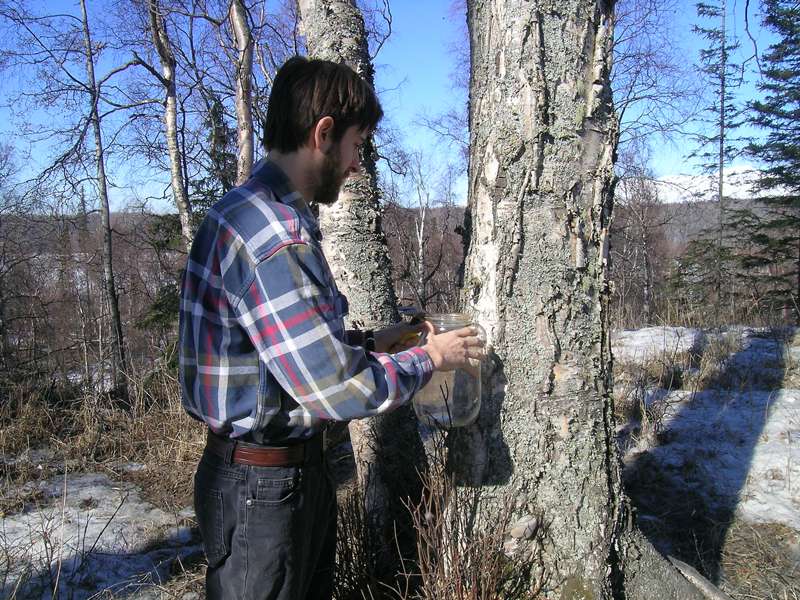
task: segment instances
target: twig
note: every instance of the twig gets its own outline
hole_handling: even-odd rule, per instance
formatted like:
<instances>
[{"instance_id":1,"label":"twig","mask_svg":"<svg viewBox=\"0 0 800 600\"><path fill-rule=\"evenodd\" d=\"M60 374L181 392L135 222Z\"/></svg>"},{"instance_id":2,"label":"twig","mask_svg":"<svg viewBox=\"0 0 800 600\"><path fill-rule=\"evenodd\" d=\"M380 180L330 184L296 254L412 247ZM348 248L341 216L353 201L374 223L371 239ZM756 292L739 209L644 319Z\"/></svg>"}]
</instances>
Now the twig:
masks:
<instances>
[{"instance_id":1,"label":"twig","mask_svg":"<svg viewBox=\"0 0 800 600\"><path fill-rule=\"evenodd\" d=\"M82 553L81 561L78 566L74 571L70 579L71 580L79 573L89 556L91 556L95 549L100 539L108 527L114 519L126 501L130 492L126 492L114 512L105 524L100 532L96 537L89 551L85 553Z\"/></svg>"},{"instance_id":2,"label":"twig","mask_svg":"<svg viewBox=\"0 0 800 600\"><path fill-rule=\"evenodd\" d=\"M56 576L53 589L53 598L57 598L59 594L58 593L59 582L63 560L64 532L64 525L66 518L67 478L68 469L65 463L62 499L61 524L58 555Z\"/></svg>"}]
</instances>

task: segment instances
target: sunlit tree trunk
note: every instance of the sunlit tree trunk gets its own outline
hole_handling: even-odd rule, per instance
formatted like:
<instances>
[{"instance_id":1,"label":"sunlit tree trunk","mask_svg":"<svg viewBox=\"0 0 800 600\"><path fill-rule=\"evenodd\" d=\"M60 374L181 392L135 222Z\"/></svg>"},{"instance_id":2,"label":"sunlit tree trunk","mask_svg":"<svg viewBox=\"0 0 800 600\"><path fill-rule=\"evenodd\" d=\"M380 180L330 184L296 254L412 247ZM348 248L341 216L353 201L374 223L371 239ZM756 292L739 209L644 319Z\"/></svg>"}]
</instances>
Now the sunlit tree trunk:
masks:
<instances>
[{"instance_id":1,"label":"sunlit tree trunk","mask_svg":"<svg viewBox=\"0 0 800 600\"><path fill-rule=\"evenodd\" d=\"M525 519L524 533L514 537L520 549L542 556L544 578L553 598L693 598L694 590L629 527L630 512L622 487L611 399L611 364L607 311L608 230L612 205L612 170L617 131L609 87L612 4L599 0L566 0L562 2L503 0L492 2L473 0L467 4L471 43L469 207L467 220L468 250L463 291L465 303L487 330L492 352L484 370L482 410L476 425L452 437L450 462L460 483L484 487L484 510L503 498L512 498L516 518Z\"/></svg>"},{"instance_id":2,"label":"sunlit tree trunk","mask_svg":"<svg viewBox=\"0 0 800 600\"><path fill-rule=\"evenodd\" d=\"M250 176L252 170L254 158L254 134L252 108L252 87L254 44L249 21L249 14L242 0L232 0L230 7L230 19L235 37L238 53L236 65L236 103L238 144L237 167L237 185L243 184Z\"/></svg>"},{"instance_id":3,"label":"sunlit tree trunk","mask_svg":"<svg viewBox=\"0 0 800 600\"><path fill-rule=\"evenodd\" d=\"M425 277L425 227L426 221L427 205L422 205L419 209L418 214L415 220L415 231L417 239L417 269L416 294L420 304L420 309L426 309L425 302L427 297Z\"/></svg>"},{"instance_id":4,"label":"sunlit tree trunk","mask_svg":"<svg viewBox=\"0 0 800 600\"><path fill-rule=\"evenodd\" d=\"M164 123L170 167L170 178L174 201L178 211L184 245L188 253L193 237L192 206L188 196L188 190L183 173L183 160L179 141L178 114L178 106L176 86L176 60L173 52L159 0L148 0L148 10L150 27L153 43L159 57L162 71L160 79L165 91L164 110Z\"/></svg>"},{"instance_id":5,"label":"sunlit tree trunk","mask_svg":"<svg viewBox=\"0 0 800 600\"><path fill-rule=\"evenodd\" d=\"M86 59L87 82L92 102L90 117L94 135L96 168L96 182L99 198L103 239L103 271L104 289L111 323L112 339L111 359L114 390L124 395L127 388L126 377L126 359L122 323L114 275L111 219L107 180L105 169L105 160L100 117L98 109L99 95L95 78L94 63L94 54L86 9L85 0L81 0L81 7Z\"/></svg>"},{"instance_id":6,"label":"sunlit tree trunk","mask_svg":"<svg viewBox=\"0 0 800 600\"><path fill-rule=\"evenodd\" d=\"M334 205L320 207L320 221L326 255L341 291L348 297L350 305L350 321L368 327L385 325L398 320L395 294L391 282L391 266L386 242L381 229L381 214L371 139L365 145L361 174L348 180ZM350 424L350 433L356 459L359 481L365 493L367 513L377 528L382 528L386 545L391 546L392 527L391 516L398 518L407 514L403 501L417 496L419 488L416 470L424 455L416 428L416 420L410 407L404 407L388 415L373 419L354 421ZM372 86L374 72L369 55L363 18L354 1L300 0L298 4L310 57L347 63Z\"/></svg>"}]
</instances>

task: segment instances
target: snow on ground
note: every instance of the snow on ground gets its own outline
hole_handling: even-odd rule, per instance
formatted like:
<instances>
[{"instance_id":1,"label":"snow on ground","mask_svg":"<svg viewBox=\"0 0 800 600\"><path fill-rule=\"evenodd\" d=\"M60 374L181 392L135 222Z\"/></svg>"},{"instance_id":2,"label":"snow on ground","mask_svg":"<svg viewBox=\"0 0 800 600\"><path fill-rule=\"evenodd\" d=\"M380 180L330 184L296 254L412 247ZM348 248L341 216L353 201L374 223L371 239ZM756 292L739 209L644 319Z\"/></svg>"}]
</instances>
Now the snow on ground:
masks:
<instances>
[{"instance_id":1,"label":"snow on ground","mask_svg":"<svg viewBox=\"0 0 800 600\"><path fill-rule=\"evenodd\" d=\"M678 353L686 353L698 349L704 344L705 336L701 330L682 327L665 327L653 327L636 330L624 330L612 332L612 344L615 360L630 363L642 363L648 360L665 355L674 355Z\"/></svg>"},{"instance_id":2,"label":"snow on ground","mask_svg":"<svg viewBox=\"0 0 800 600\"><path fill-rule=\"evenodd\" d=\"M711 506L737 509L739 515L749 521L782 523L800 531L800 390L777 390L770 392L729 392L711 391L694 393L677 391L660 398L670 404L662 426L662 444L647 450L666 473L684 480L687 486L701 494Z\"/></svg>"},{"instance_id":3,"label":"snow on ground","mask_svg":"<svg viewBox=\"0 0 800 600\"><path fill-rule=\"evenodd\" d=\"M662 354L690 348L697 350L716 338L735 336L740 339L740 348L722 361L720 375L705 387L677 390L650 389L646 401L651 407L659 402L665 411L656 436L634 435L625 457L627 465L646 454L650 465L657 465L664 475L697 493L711 506L734 512L739 517L752 522L784 524L800 532L800 389L780 387L798 371L799 346L786 346L763 330L739 328L705 336L697 330L678 328L649 328L643 330L621 332L613 337L615 355L631 362L642 362L658 356L660 339ZM631 434L631 424L619 429L623 436Z\"/></svg>"},{"instance_id":4,"label":"snow on ground","mask_svg":"<svg viewBox=\"0 0 800 600\"><path fill-rule=\"evenodd\" d=\"M200 551L200 546L193 539L185 518L192 513L169 514L155 507L143 499L138 488L130 483L111 481L105 474L83 473L58 477L26 486L26 492L35 493L36 503L21 513L4 517L0 526L0 543L10 563L10 572L0 579L0 597L9 597L20 580L26 581L17 597L30 598L51 598L57 576L61 596L77 599L88 598L103 590L129 593L144 584L163 581L167 576L173 560Z\"/></svg>"}]
</instances>

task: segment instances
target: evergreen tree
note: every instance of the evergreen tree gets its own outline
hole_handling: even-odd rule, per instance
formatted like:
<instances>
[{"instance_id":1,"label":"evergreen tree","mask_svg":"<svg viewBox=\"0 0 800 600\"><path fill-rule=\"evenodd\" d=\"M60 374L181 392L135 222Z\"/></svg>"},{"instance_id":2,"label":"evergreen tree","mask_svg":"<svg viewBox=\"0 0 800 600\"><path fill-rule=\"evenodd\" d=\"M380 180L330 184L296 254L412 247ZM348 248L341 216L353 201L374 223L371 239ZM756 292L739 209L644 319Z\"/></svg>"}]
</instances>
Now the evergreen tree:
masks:
<instances>
[{"instance_id":1,"label":"evergreen tree","mask_svg":"<svg viewBox=\"0 0 800 600\"><path fill-rule=\"evenodd\" d=\"M736 226L737 218L725 189L724 171L741 152L742 140L737 133L742 124L741 111L736 103L734 92L742 83L742 67L734 62L733 57L739 46L738 42L732 41L727 29L727 0L710 1L696 4L697 15L701 21L710 22L708 27L697 25L692 30L707 41L707 46L701 49L698 70L706 81L709 92L713 94L703 112L704 131L694 136L699 148L689 157L701 159L703 171L710 176L712 199L717 204L716 222L710 225L699 239L690 242L676 269L671 283L678 286L678 297L694 299L688 310L699 309L702 314L695 314L704 320L718 321L739 317L740 288L736 285L738 264L736 260L738 237L729 234Z\"/></svg>"},{"instance_id":2,"label":"evergreen tree","mask_svg":"<svg viewBox=\"0 0 800 600\"><path fill-rule=\"evenodd\" d=\"M755 250L746 257L748 264L761 269L766 289L763 300L768 309L785 311L793 315L794 321L800 323L800 311L798 307L800 292L800 4L795 0L764 0L764 26L772 30L779 38L763 57L763 79L758 86L765 98L749 104L752 124L767 131L764 141L749 145L748 151L765 166L755 188L762 194L758 201L757 209L760 219L750 238Z\"/></svg>"},{"instance_id":3,"label":"evergreen tree","mask_svg":"<svg viewBox=\"0 0 800 600\"><path fill-rule=\"evenodd\" d=\"M220 98L209 91L206 99L207 111L204 123L208 130L206 156L204 160L206 175L194 177L190 183L192 203L196 210L195 218L199 221L204 217L210 207L235 185L237 169L236 144L236 130L226 122L224 107Z\"/></svg>"}]
</instances>

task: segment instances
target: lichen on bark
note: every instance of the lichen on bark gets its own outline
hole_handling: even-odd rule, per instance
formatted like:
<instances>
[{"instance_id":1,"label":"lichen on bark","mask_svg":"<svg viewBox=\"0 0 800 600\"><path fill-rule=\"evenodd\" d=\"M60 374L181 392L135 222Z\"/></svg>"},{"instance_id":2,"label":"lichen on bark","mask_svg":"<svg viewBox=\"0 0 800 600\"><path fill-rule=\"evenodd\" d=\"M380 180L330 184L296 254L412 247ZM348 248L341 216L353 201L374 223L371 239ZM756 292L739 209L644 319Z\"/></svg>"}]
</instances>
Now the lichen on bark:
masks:
<instances>
[{"instance_id":1,"label":"lichen on bark","mask_svg":"<svg viewBox=\"0 0 800 600\"><path fill-rule=\"evenodd\" d=\"M544 525L540 549L547 568L548 598L601 598L644 597L624 592L638 589L625 573L629 533L627 503L622 488L611 406L610 350L607 322L608 229L612 205L614 151L618 132L608 82L611 59L612 4L601 0L497 0L493 2L468 1L472 69L470 89L469 237L464 279L481 283L464 289L464 300L489 334L491 357L484 368L483 405L477 425L452 435L450 463L461 483L486 488L485 498L515 497L520 518L536 514Z\"/></svg>"}]
</instances>

